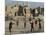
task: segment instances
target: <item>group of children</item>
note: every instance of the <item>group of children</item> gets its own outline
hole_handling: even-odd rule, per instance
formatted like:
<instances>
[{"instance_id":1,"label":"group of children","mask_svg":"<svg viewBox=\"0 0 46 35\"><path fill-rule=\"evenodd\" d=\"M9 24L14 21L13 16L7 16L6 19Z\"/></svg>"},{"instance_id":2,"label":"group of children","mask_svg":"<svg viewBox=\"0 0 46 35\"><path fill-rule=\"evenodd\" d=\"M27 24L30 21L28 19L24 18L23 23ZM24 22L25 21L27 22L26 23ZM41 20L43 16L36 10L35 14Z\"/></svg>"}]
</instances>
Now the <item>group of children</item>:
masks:
<instances>
[{"instance_id":1,"label":"group of children","mask_svg":"<svg viewBox=\"0 0 46 35\"><path fill-rule=\"evenodd\" d=\"M40 30L41 28L41 19L39 18L35 19L34 17L33 20L30 16L29 21L31 23L29 23L31 27L30 31L31 29L31 32L34 31L34 26L37 26L37 23ZM11 33L12 25L15 23L11 22L9 24L9 30ZM25 20L24 24L24 28L26 28L26 20ZM16 24L18 27L19 22L17 20ZM26 17L24 18L26 19Z\"/></svg>"},{"instance_id":2,"label":"group of children","mask_svg":"<svg viewBox=\"0 0 46 35\"><path fill-rule=\"evenodd\" d=\"M38 29L41 29L41 19L37 18L38 19L32 18L34 19L30 22L31 26L31 33L33 29L34 32L34 28L38 26Z\"/></svg>"}]
</instances>

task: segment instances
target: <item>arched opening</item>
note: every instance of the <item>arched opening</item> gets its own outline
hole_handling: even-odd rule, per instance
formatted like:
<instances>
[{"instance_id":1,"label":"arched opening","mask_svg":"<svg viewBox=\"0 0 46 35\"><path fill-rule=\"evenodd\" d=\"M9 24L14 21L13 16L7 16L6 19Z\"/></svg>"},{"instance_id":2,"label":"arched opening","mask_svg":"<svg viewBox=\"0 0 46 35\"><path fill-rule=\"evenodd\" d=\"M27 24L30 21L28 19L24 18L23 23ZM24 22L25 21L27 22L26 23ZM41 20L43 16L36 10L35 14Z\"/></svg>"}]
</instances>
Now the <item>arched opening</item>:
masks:
<instances>
[{"instance_id":1,"label":"arched opening","mask_svg":"<svg viewBox=\"0 0 46 35\"><path fill-rule=\"evenodd\" d=\"M16 17L16 13L15 11L15 15Z\"/></svg>"}]
</instances>

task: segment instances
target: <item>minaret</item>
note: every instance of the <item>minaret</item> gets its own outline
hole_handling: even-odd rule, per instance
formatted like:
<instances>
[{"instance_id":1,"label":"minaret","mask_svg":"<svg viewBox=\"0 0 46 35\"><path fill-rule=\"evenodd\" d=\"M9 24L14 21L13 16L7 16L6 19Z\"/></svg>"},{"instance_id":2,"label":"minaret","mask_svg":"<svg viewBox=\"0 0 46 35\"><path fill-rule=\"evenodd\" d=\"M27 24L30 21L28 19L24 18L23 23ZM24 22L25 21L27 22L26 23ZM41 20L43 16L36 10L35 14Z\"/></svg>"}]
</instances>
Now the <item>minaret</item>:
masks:
<instances>
[{"instance_id":1,"label":"minaret","mask_svg":"<svg viewBox=\"0 0 46 35\"><path fill-rule=\"evenodd\" d=\"M16 6L18 6L18 1L16 1Z\"/></svg>"},{"instance_id":2,"label":"minaret","mask_svg":"<svg viewBox=\"0 0 46 35\"><path fill-rule=\"evenodd\" d=\"M16 1L16 5L17 9L19 8L18 1ZM18 16L18 10L16 13L16 16Z\"/></svg>"},{"instance_id":3,"label":"minaret","mask_svg":"<svg viewBox=\"0 0 46 35\"><path fill-rule=\"evenodd\" d=\"M28 6L28 2L26 2L28 1L24 2L24 6Z\"/></svg>"},{"instance_id":4,"label":"minaret","mask_svg":"<svg viewBox=\"0 0 46 35\"><path fill-rule=\"evenodd\" d=\"M23 5L24 5L23 11L24 15L25 17L26 15L26 7L28 6L28 2L25 2L25 0Z\"/></svg>"},{"instance_id":5,"label":"minaret","mask_svg":"<svg viewBox=\"0 0 46 35\"><path fill-rule=\"evenodd\" d=\"M28 6L28 2L24 2L24 15L26 16L30 16L30 8Z\"/></svg>"}]
</instances>

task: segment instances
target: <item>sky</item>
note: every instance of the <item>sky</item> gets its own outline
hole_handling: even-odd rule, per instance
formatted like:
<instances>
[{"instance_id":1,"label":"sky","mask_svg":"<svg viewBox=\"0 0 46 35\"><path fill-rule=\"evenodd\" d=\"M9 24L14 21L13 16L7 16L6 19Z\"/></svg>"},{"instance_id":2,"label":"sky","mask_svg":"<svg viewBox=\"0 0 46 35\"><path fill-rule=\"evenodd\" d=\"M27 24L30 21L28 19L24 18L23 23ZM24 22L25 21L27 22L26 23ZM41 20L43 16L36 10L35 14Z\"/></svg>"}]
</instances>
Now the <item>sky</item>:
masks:
<instances>
[{"instance_id":1,"label":"sky","mask_svg":"<svg viewBox=\"0 0 46 35\"><path fill-rule=\"evenodd\" d=\"M44 3L42 2L29 2L28 4L30 8L33 8L31 9L39 7L44 8ZM5 1L5 5L9 6L10 5L15 5L16 3L16 1L6 0ZM19 1L17 2L23 6L24 1ZM26 1L25 0L25 2L26 2Z\"/></svg>"}]
</instances>

